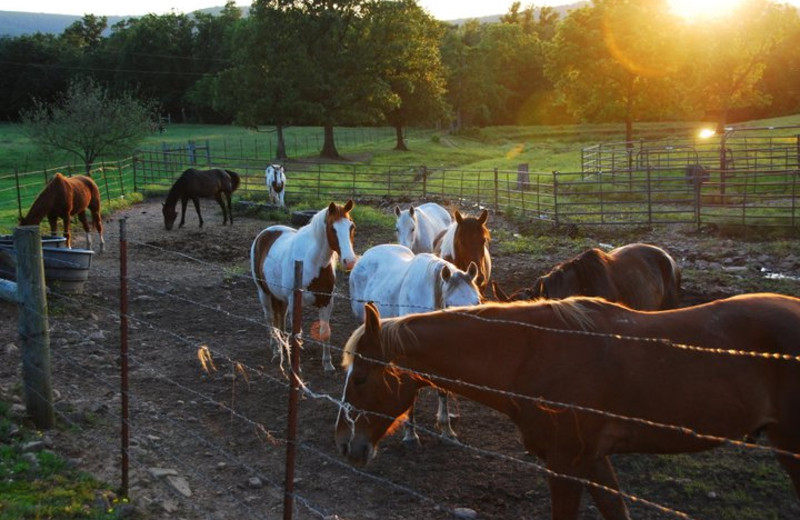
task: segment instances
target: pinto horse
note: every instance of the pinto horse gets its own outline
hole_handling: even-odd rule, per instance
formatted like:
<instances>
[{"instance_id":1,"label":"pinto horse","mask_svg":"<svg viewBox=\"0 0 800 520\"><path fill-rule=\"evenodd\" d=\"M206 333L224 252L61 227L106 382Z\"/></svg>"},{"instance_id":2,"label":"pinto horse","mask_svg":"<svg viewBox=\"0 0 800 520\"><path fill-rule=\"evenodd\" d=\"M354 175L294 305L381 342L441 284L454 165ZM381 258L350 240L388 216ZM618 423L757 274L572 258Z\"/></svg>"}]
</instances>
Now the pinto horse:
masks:
<instances>
[{"instance_id":1,"label":"pinto horse","mask_svg":"<svg viewBox=\"0 0 800 520\"><path fill-rule=\"evenodd\" d=\"M199 198L214 198L222 209L224 226L229 220L233 225L233 218L231 206L231 195L238 187L240 183L240 177L238 173L231 170L222 169L200 170L190 168L185 170L175 182L168 193L167 197L162 209L166 229L171 231L177 216L176 205L179 198L181 202L181 218L179 228L184 226L186 209L189 198L193 201L199 220L199 226L202 227L204 222L201 214Z\"/></svg>"},{"instance_id":2,"label":"pinto horse","mask_svg":"<svg viewBox=\"0 0 800 520\"><path fill-rule=\"evenodd\" d=\"M407 210L401 210L399 206L395 206L397 240L400 244L409 248L416 254L421 253L432 253L434 249L434 239L451 225L453 220L448 210L436 203L425 203L416 207L412 206Z\"/></svg>"},{"instance_id":3,"label":"pinto horse","mask_svg":"<svg viewBox=\"0 0 800 520\"><path fill-rule=\"evenodd\" d=\"M478 217L464 217L457 209L454 213L455 221L449 227L436 238L434 250L437 255L455 264L459 269L466 270L470 263L475 263L479 269L477 283L482 293L486 290L491 274L491 259L488 248L490 237L490 232L486 226L488 212L484 209Z\"/></svg>"},{"instance_id":4,"label":"pinto horse","mask_svg":"<svg viewBox=\"0 0 800 520\"><path fill-rule=\"evenodd\" d=\"M268 188L269 196L269 200L271 204L276 204L282 208L286 206L284 201L286 179L285 170L282 165L274 164L269 164L265 170L265 181Z\"/></svg>"},{"instance_id":5,"label":"pinto horse","mask_svg":"<svg viewBox=\"0 0 800 520\"><path fill-rule=\"evenodd\" d=\"M475 282L478 267L472 262L467 271L460 270L451 263L429 253L414 254L412 250L399 244L381 244L368 249L362 256L350 274L349 283L352 311L360 322L364 322L364 302L372 301L385 317L398 316L456 306L481 304L482 298ZM451 425L446 392L440 392L436 426L446 437L457 437ZM408 444L419 444L419 439L413 427L413 414L409 419L403 441Z\"/></svg>"},{"instance_id":6,"label":"pinto horse","mask_svg":"<svg viewBox=\"0 0 800 520\"><path fill-rule=\"evenodd\" d=\"M351 200L342 206L332 202L313 216L307 225L297 229L281 225L270 226L259 233L251 245L251 271L266 318L273 328L273 339L292 321L294 276L294 261L303 261L302 283L304 305L313 305L319 309L319 320L312 328L312 336L324 342L330 338L330 318L333 307L333 291L335 280L334 263L339 259L343 268L347 270L352 269L356 262L353 244L355 225L349 214L355 204ZM323 344L322 366L327 371L333 371L329 344ZM284 351L277 347L282 359Z\"/></svg>"},{"instance_id":7,"label":"pinto horse","mask_svg":"<svg viewBox=\"0 0 800 520\"><path fill-rule=\"evenodd\" d=\"M98 231L100 243L100 251L103 252L104 246L100 192L95 182L89 176L77 175L71 178L57 172L37 197L26 215L19 219L19 225L38 225L46 216L49 222L52 235L57 235L58 218L63 219L64 233L68 249L72 247L70 227L71 217L76 215L81 223L86 234L87 250L92 248L90 229L86 216L87 209L91 212L92 220L92 226Z\"/></svg>"},{"instance_id":8,"label":"pinto horse","mask_svg":"<svg viewBox=\"0 0 800 520\"><path fill-rule=\"evenodd\" d=\"M633 243L614 249L608 253L596 248L585 251L572 259L557 266L547 274L537 279L533 287L518 290L508 297L495 283L494 291L500 301L530 300L539 298L560 299L572 296L596 296L640 310L664 310L679 307L681 272L675 260L664 250L656 246L642 243Z\"/></svg>"},{"instance_id":9,"label":"pinto horse","mask_svg":"<svg viewBox=\"0 0 800 520\"><path fill-rule=\"evenodd\" d=\"M419 387L434 386L455 392L507 414L519 429L525 449L545 462L554 520L576 520L585 483L603 518L610 520L630 518L610 460L612 454L697 452L762 431L775 451L778 460L800 494L800 346L800 299L776 294L746 294L687 308L664 311L638 311L598 298L579 297L562 300L487 304L381 320L376 307L367 303L365 323L349 337L342 362L347 369L342 406L335 425L335 441L350 463L365 465L376 453L377 444L409 410Z\"/></svg>"}]
</instances>

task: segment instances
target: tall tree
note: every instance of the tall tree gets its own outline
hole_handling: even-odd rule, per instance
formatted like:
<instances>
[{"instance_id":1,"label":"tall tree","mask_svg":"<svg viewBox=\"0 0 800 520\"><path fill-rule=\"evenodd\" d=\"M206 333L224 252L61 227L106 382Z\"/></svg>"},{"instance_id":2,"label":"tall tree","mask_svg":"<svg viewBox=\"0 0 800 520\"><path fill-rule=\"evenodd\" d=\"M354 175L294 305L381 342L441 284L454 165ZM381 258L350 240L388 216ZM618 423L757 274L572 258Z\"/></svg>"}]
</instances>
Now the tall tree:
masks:
<instances>
[{"instance_id":1,"label":"tall tree","mask_svg":"<svg viewBox=\"0 0 800 520\"><path fill-rule=\"evenodd\" d=\"M31 108L23 110L20 116L25 134L40 147L59 149L75 155L84 163L86 173L90 175L92 166L101 155L113 153L129 153L138 142L149 132L152 119L152 109L150 104L139 100L129 93L114 96L104 87L91 78L73 80L65 93L53 102L35 101Z\"/></svg>"},{"instance_id":2,"label":"tall tree","mask_svg":"<svg viewBox=\"0 0 800 520\"><path fill-rule=\"evenodd\" d=\"M669 14L665 0L641 0L633 3L623 0L593 0L592 5L571 11L561 24L548 50L545 72L555 86L559 99L575 117L585 121L624 121L627 141L633 140L633 121L659 117L666 113L674 113L680 106L681 85L673 81L679 65L675 52L676 46L673 39L677 29L677 19Z\"/></svg>"},{"instance_id":3,"label":"tall tree","mask_svg":"<svg viewBox=\"0 0 800 520\"><path fill-rule=\"evenodd\" d=\"M395 129L396 141L395 150L407 151L403 133L406 125L415 123L426 124L437 122L449 112L445 99L445 82L444 71L439 52L438 43L444 31L444 27L419 7L415 0L400 0L395 2L383 2L377 5L372 13L368 36L370 49L374 51L375 64L374 69L382 81L386 83L387 89L383 91L384 97L376 101L384 105L383 112L386 119Z\"/></svg>"},{"instance_id":4,"label":"tall tree","mask_svg":"<svg viewBox=\"0 0 800 520\"><path fill-rule=\"evenodd\" d=\"M690 66L695 103L717 118L717 132L724 132L731 109L762 106L771 102L762 87L761 81L771 55L786 35L797 15L793 8L765 0L748 0L726 16L717 18L702 25L693 24L687 25L686 38L690 50Z\"/></svg>"}]
</instances>

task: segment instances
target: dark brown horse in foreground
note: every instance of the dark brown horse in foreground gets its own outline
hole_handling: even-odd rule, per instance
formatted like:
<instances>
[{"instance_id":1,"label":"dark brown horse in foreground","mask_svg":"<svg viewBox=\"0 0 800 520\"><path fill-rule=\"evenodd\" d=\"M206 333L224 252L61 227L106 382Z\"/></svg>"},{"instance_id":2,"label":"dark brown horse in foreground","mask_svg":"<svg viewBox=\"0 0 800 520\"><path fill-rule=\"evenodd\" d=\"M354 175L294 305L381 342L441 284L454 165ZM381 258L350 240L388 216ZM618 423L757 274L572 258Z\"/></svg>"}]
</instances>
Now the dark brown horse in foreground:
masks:
<instances>
[{"instance_id":1,"label":"dark brown horse in foreground","mask_svg":"<svg viewBox=\"0 0 800 520\"><path fill-rule=\"evenodd\" d=\"M532 287L515 291L511 296L507 296L497 284L493 284L495 294L499 301L513 301L539 299L561 299L573 296L595 296L639 310L664 310L679 307L681 272L674 259L664 250L656 246L642 243L634 243L617 248L608 253L596 248L587 250L570 260L559 264L547 274L537 279Z\"/></svg>"},{"instance_id":2,"label":"dark brown horse in foreground","mask_svg":"<svg viewBox=\"0 0 800 520\"><path fill-rule=\"evenodd\" d=\"M762 431L800 494L800 299L774 294L749 294L671 311L641 312L594 297L464 307L381 320L376 308L367 303L365 323L352 334L345 347L344 364L348 369L344 392L345 405L337 419L334 438L341 451L353 464L364 464L375 455L378 443L404 417L420 387L434 386L458 393L506 414L518 427L526 450L543 460L547 468L553 520L576 520L585 483L598 508L606 520L629 519L609 455L624 453L677 453L702 451Z\"/></svg>"},{"instance_id":3,"label":"dark brown horse in foreground","mask_svg":"<svg viewBox=\"0 0 800 520\"><path fill-rule=\"evenodd\" d=\"M489 230L486 225L488 218L488 212L484 209L478 217L463 216L457 209L454 213L454 221L434 239L434 253L453 264L463 271L467 271L471 262L478 267L479 272L476 282L480 290L484 293L491 277L491 259L488 247L491 238Z\"/></svg>"},{"instance_id":4,"label":"dark brown horse in foreground","mask_svg":"<svg viewBox=\"0 0 800 520\"><path fill-rule=\"evenodd\" d=\"M223 169L200 170L189 168L183 172L170 189L162 209L166 229L171 231L177 216L176 205L179 198L181 202L181 219L179 227L184 225L187 202L190 198L193 202L199 219L199 226L202 227L204 222L201 214L199 198L214 198L219 204L222 209L224 226L229 220L233 225L233 218L231 206L231 195L238 187L240 183L240 175L234 171Z\"/></svg>"},{"instance_id":5,"label":"dark brown horse in foreground","mask_svg":"<svg viewBox=\"0 0 800 520\"><path fill-rule=\"evenodd\" d=\"M49 222L52 235L57 235L58 218L62 218L67 247L72 248L70 225L71 217L77 215L86 233L87 249L91 249L90 225L87 221L86 214L87 209L91 212L92 220L92 225L98 232L101 246L100 251L104 250L103 230L101 212L101 201L98 187L90 177L79 175L72 177L67 177L60 173L56 173L35 200L27 214L19 220L19 225L38 225L46 216Z\"/></svg>"}]
</instances>

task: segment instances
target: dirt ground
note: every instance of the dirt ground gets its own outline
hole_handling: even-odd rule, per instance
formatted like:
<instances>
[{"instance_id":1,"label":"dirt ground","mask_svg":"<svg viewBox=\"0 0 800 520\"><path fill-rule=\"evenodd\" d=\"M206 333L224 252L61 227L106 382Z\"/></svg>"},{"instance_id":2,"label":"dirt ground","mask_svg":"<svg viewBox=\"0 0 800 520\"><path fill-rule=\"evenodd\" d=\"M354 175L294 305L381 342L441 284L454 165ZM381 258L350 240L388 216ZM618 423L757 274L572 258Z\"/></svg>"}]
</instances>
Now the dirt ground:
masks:
<instances>
[{"instance_id":1,"label":"dirt ground","mask_svg":"<svg viewBox=\"0 0 800 520\"><path fill-rule=\"evenodd\" d=\"M249 272L249 248L257 232L273 222L238 216L233 226L221 226L221 216L213 202L203 203L205 227L199 230L193 209L187 210L187 226L168 232L163 227L159 201L149 201L114 215L106 222L106 253L95 255L84 294L50 296L51 349L59 427L44 434L51 446L79 467L118 487L120 480L119 300L120 294L119 218L127 219L131 387L131 501L135 516L142 518L280 518L283 513L284 460L288 383L268 348L263 316ZM422 447L409 450L397 434L383 441L378 458L363 471L349 467L338 454L332 438L344 378L341 369L330 375L321 370L320 345L307 339L302 352L302 371L311 391L300 402L295 518L399 519L404 518L452 518L454 511L464 518L549 518L549 492L536 460L524 454L515 429L506 417L464 399L457 400L460 419L456 426L462 446L442 441L431 431L422 433ZM642 230L619 238L586 230L582 240L549 234L547 253L538 259L522 253L503 253L497 238L492 244L495 279L508 289L520 287L587 247L645 240L667 248L684 268L684 306L753 290L780 290L799 296L800 253L791 240L780 248L723 238L713 231ZM671 473L671 458L625 456L615 460L624 491L698 518L717 518L718 508L753 502L763 507L763 518L799 518L800 508L786 478L767 455L728 448L697 456L696 468L725 455L719 470ZM16 403L15 410L21 410L16 307L0 302L0 398ZM357 325L348 307L346 274L338 275L331 344L339 349ZM393 240L393 231L357 222L356 251ZM422 426L432 428L436 394L423 391L417 413ZM632 504L634 518L675 518L675 514L645 505ZM498 236L512 237L519 230L494 214L489 223ZM203 346L210 350L216 370L204 370L197 354ZM600 518L590 499L584 496L582 519ZM777 281L764 277L768 273L788 276ZM314 316L305 313L306 332ZM755 478L768 481L754 486Z\"/></svg>"}]
</instances>

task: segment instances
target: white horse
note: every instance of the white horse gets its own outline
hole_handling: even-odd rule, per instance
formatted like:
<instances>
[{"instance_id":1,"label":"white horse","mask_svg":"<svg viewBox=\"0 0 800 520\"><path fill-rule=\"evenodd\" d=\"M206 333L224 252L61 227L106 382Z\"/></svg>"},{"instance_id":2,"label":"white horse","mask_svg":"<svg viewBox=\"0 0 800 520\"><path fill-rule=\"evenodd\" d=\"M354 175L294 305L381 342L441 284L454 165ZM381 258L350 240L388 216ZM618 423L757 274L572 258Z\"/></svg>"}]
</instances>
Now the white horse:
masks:
<instances>
[{"instance_id":1,"label":"white horse","mask_svg":"<svg viewBox=\"0 0 800 520\"><path fill-rule=\"evenodd\" d=\"M282 165L274 164L269 164L265 171L266 183L269 193L269 200L271 204L276 204L280 207L285 207L284 197L285 193L285 187L286 181L285 170Z\"/></svg>"},{"instance_id":2,"label":"white horse","mask_svg":"<svg viewBox=\"0 0 800 520\"><path fill-rule=\"evenodd\" d=\"M394 317L457 306L480 304L482 298L475 282L479 271L475 264L471 264L466 271L459 270L455 265L430 253L414 254L412 250L400 244L381 244L368 249L362 256L350 275L349 282L352 312L360 322L364 321L364 304L371 301L380 309L381 317ZM439 405L437 415L437 426L444 435L453 438L457 437L451 426L446 392L439 392ZM406 426L403 442L419 444L419 438L414 430L413 407Z\"/></svg>"},{"instance_id":3,"label":"white horse","mask_svg":"<svg viewBox=\"0 0 800 520\"><path fill-rule=\"evenodd\" d=\"M329 346L326 342L330 337L330 318L333 306L333 291L335 280L334 265L338 257L343 268L347 270L352 269L357 260L353 245L355 226L349 214L355 203L351 199L343 206L331 202L329 206L317 212L311 219L309 223L298 230L284 225L270 226L259 233L251 247L251 271L266 318L273 328L273 333L279 337L292 318L294 277L294 261L303 261L301 286L303 291L303 305L313 305L319 309L319 320L312 327L312 337L323 342L322 364L325 371L334 371ZM277 350L283 361L283 350L277 346Z\"/></svg>"},{"instance_id":4,"label":"white horse","mask_svg":"<svg viewBox=\"0 0 800 520\"><path fill-rule=\"evenodd\" d=\"M397 240L401 244L411 249L414 253L433 252L434 240L438 234L449 227L453 220L448 210L436 203L425 203L416 207L412 206L407 210L402 210L397 206L395 207Z\"/></svg>"}]
</instances>

